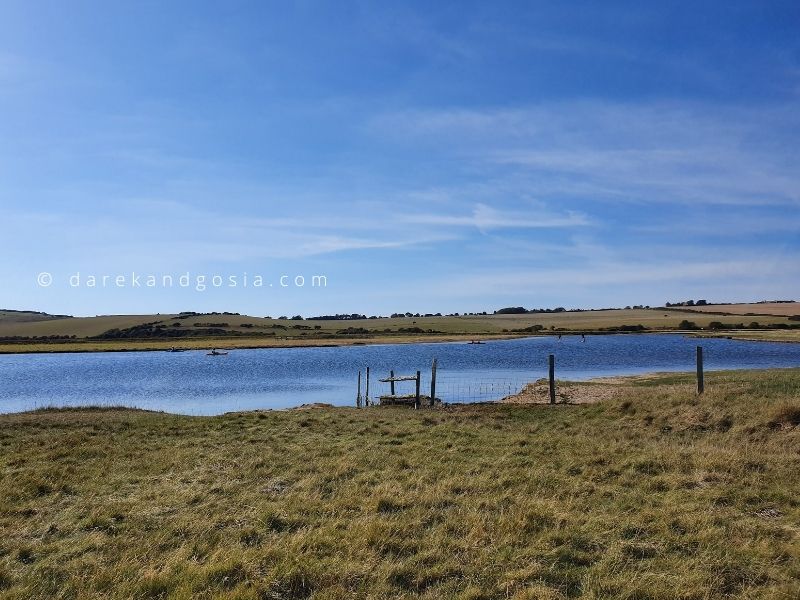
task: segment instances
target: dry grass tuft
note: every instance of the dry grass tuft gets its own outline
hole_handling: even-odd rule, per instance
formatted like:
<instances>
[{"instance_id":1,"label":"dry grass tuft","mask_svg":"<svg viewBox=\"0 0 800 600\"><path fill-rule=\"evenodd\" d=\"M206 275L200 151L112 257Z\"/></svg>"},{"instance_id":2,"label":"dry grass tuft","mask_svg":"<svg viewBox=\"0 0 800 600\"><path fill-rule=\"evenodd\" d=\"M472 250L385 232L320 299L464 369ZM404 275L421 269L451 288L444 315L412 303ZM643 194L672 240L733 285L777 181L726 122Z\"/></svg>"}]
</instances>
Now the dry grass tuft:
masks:
<instances>
[{"instance_id":1,"label":"dry grass tuft","mask_svg":"<svg viewBox=\"0 0 800 600\"><path fill-rule=\"evenodd\" d=\"M795 427L800 425L800 403L789 403L787 402L781 406L775 411L772 424L778 427Z\"/></svg>"}]
</instances>

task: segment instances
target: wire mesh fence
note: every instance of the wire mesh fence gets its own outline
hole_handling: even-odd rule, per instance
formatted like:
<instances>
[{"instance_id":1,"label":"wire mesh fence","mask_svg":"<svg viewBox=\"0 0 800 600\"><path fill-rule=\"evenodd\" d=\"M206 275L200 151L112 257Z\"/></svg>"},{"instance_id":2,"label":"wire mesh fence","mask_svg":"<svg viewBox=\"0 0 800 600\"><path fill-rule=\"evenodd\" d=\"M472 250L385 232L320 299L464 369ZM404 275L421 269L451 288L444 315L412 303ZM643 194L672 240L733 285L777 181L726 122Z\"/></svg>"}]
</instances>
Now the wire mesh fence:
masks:
<instances>
[{"instance_id":1,"label":"wire mesh fence","mask_svg":"<svg viewBox=\"0 0 800 600\"><path fill-rule=\"evenodd\" d=\"M411 400L425 404L441 402L449 404L495 401L524 393L513 401L527 400L544 394L551 404L556 402L557 388L555 373L555 355L548 355L548 372L539 374L535 371L443 371L434 358L433 366L424 371L402 373L391 370L387 373L372 373L372 378L365 378L365 388L361 387L361 373L359 373L359 387L357 405L361 405L362 399L370 403L407 403ZM702 394L704 390L704 362L703 347L696 346L697 393ZM432 378L435 382L435 393L431 384ZM544 383L544 391L539 383Z\"/></svg>"},{"instance_id":2,"label":"wire mesh fence","mask_svg":"<svg viewBox=\"0 0 800 600\"><path fill-rule=\"evenodd\" d=\"M445 403L470 403L499 400L517 394L529 383L535 380L536 376L532 373L528 376L507 376L477 375L470 373L448 372L440 370L436 374L435 397ZM371 373L369 395L371 400L378 402L381 397L413 395L416 393L416 382L412 380L395 382L393 387L390 382L383 382L379 380L387 378L389 373ZM431 372L421 373L420 382L420 396L429 400L431 391ZM394 375L415 375L415 373L398 373ZM362 394L367 390L362 389Z\"/></svg>"}]
</instances>

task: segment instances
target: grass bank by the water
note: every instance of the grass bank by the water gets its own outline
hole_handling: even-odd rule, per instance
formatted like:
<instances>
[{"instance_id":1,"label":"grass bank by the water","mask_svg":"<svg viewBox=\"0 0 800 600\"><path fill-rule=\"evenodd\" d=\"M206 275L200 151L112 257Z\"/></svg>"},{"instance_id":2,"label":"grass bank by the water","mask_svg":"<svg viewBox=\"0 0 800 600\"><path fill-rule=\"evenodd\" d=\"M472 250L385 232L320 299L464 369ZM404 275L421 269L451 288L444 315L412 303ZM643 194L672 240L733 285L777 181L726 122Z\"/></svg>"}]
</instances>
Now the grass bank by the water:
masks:
<instances>
[{"instance_id":1,"label":"grass bank by the water","mask_svg":"<svg viewBox=\"0 0 800 600\"><path fill-rule=\"evenodd\" d=\"M0 596L8 598L605 598L800 598L800 370L709 373L706 396L697 399L688 375L643 378L599 403L578 406L496 405L437 410L323 408L197 418L121 410L64 410L0 416Z\"/></svg>"},{"instance_id":2,"label":"grass bank by the water","mask_svg":"<svg viewBox=\"0 0 800 600\"><path fill-rule=\"evenodd\" d=\"M701 334L695 334L699 337L717 338L721 337L725 338L752 341L781 342L800 343L800 330L796 329L792 330L747 331L731 331L711 333L712 332L705 332Z\"/></svg>"},{"instance_id":3,"label":"grass bank by the water","mask_svg":"<svg viewBox=\"0 0 800 600\"><path fill-rule=\"evenodd\" d=\"M136 340L86 340L51 342L0 343L0 354L56 353L123 352L168 351L174 348L185 350L206 350L214 348L219 350L328 347L389 344L468 342L474 339L489 340L510 339L530 336L530 334L507 335L431 334L429 335L376 335L369 337L352 336L326 339L304 338L289 338L285 339L236 337L232 338L201 338L184 340L166 339Z\"/></svg>"},{"instance_id":4,"label":"grass bank by the water","mask_svg":"<svg viewBox=\"0 0 800 600\"><path fill-rule=\"evenodd\" d=\"M641 308L513 314L399 316L383 318L349 318L345 320L268 318L226 313L193 314L109 315L90 317L56 317L49 315L0 310L0 353L131 351L166 350L173 346L185 349L212 348L252 348L451 341L516 337L535 334L568 335L643 332L651 333L689 331L733 332L737 335L792 337L798 330L773 328L797 326L794 313L800 310L793 302L774 305L726 305L725 310L753 313L692 312L684 308Z\"/></svg>"}]
</instances>

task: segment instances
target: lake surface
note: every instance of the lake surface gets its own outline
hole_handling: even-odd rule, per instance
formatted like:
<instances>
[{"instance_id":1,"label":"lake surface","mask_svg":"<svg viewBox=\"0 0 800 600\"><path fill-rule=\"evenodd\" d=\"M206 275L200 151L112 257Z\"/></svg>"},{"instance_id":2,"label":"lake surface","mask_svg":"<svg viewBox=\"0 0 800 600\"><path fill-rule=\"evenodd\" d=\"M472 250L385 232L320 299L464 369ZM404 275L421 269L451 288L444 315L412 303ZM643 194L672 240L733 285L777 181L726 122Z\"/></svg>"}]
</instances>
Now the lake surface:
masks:
<instances>
[{"instance_id":1,"label":"lake surface","mask_svg":"<svg viewBox=\"0 0 800 600\"><path fill-rule=\"evenodd\" d=\"M800 367L800 344L747 342L723 339L699 339L667 334L587 336L585 343L577 336L524 338L471 345L464 342L312 348L233 350L226 356L210 357L203 351L0 355L0 412L15 412L50 406L129 406L174 413L208 415L241 410L294 407L315 401L347 406L355 403L358 371L371 367L370 397L387 392L388 385L376 382L393 368L397 374L413 374L418 368L423 374L423 391L429 386L431 359L438 358L437 396L448 402L467 402L499 398L518 391L524 383L547 376L547 355L555 353L557 378L579 380L600 376L635 374L658 371L693 371L696 345L704 346L706 370L788 367ZM415 391L413 382L398 383L398 393Z\"/></svg>"}]
</instances>

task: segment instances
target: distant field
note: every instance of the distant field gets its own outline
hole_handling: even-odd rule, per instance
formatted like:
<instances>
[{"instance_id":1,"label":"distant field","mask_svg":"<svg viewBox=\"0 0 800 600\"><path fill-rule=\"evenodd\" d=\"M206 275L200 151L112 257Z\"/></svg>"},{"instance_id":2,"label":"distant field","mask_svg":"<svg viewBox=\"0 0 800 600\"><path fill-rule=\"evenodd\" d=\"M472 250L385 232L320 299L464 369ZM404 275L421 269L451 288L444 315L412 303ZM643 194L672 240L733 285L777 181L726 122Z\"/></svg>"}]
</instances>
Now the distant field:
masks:
<instances>
[{"instance_id":1,"label":"distant field","mask_svg":"<svg viewBox=\"0 0 800 600\"><path fill-rule=\"evenodd\" d=\"M687 307L681 307L688 310L705 313L711 312L722 313L733 315L756 315L789 316L800 315L800 303L794 302L789 303L766 303L744 304L718 305L711 305Z\"/></svg>"},{"instance_id":2,"label":"distant field","mask_svg":"<svg viewBox=\"0 0 800 600\"><path fill-rule=\"evenodd\" d=\"M116 315L114 316L80 317L74 317L59 319L39 320L31 322L21 322L16 320L6 321L5 317L0 316L0 337L11 336L75 335L82 338L101 334L111 328L125 328L148 322L164 320L165 315Z\"/></svg>"},{"instance_id":3,"label":"distant field","mask_svg":"<svg viewBox=\"0 0 800 600\"><path fill-rule=\"evenodd\" d=\"M36 312L19 311L9 310L0 310L0 322L16 322L20 323L42 321L50 321L58 319L67 318L63 316L59 316Z\"/></svg>"},{"instance_id":4,"label":"distant field","mask_svg":"<svg viewBox=\"0 0 800 600\"><path fill-rule=\"evenodd\" d=\"M507 336L541 333L598 332L620 327L642 326L651 331L676 330L682 321L688 320L703 328L716 321L731 327L756 321L763 326L781 323L792 324L786 316L772 315L753 317L738 315L727 317L702 312L690 313L685 310L655 309L608 310L510 315L477 315L454 317L412 317L354 320L283 320L241 315L209 314L180 318L173 314L100 316L94 317L20 320L18 313L0 314L0 338L20 337L39 338L16 342L0 340L0 352L148 349L211 347L258 347L462 339L466 337ZM158 336L124 330L145 325L158 328ZM90 339L113 329L123 330L116 339ZM73 339L48 340L50 336L68 337Z\"/></svg>"}]
</instances>

